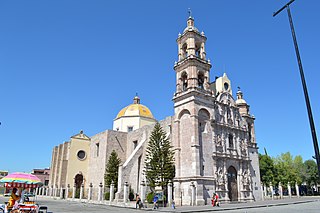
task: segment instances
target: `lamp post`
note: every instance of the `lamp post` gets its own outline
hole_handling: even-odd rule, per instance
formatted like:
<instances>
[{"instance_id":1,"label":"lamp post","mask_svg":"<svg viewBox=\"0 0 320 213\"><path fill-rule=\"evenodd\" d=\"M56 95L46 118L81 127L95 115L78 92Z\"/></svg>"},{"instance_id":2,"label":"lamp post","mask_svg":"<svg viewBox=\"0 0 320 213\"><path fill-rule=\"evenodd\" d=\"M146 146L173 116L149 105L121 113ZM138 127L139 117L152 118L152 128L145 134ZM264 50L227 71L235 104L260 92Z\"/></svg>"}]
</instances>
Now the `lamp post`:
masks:
<instances>
[{"instance_id":1,"label":"lamp post","mask_svg":"<svg viewBox=\"0 0 320 213\"><path fill-rule=\"evenodd\" d=\"M292 0L289 2L276 12L273 13L273 17L274 17L286 8L287 10L290 26L293 40L297 59L300 73L301 80L303 88L307 109L311 131L313 142L315 152L315 156L317 164L318 170L318 177L320 180L320 160L319 149L317 139L313 117L310 103L307 88L305 79L301 60L296 37L293 23L292 19L289 5L295 1L296 0Z\"/></svg>"}]
</instances>

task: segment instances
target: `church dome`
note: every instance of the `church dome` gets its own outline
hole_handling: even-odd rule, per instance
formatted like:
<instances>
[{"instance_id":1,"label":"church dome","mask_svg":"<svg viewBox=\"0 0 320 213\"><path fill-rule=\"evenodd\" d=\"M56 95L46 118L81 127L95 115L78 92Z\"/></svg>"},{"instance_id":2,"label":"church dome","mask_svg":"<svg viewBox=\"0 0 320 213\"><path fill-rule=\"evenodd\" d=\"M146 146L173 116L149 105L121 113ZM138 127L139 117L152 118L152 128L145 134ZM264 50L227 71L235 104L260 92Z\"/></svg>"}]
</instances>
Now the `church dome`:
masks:
<instances>
[{"instance_id":1,"label":"church dome","mask_svg":"<svg viewBox=\"0 0 320 213\"><path fill-rule=\"evenodd\" d=\"M117 119L123 117L137 117L135 116L141 117L145 117L154 119L152 113L149 108L141 104L140 103L140 98L137 96L135 96L134 99L134 103L129 105L129 106L123 108L118 114L116 118Z\"/></svg>"},{"instance_id":2,"label":"church dome","mask_svg":"<svg viewBox=\"0 0 320 213\"><path fill-rule=\"evenodd\" d=\"M243 99L237 99L236 102L236 104L247 104L245 100Z\"/></svg>"}]
</instances>

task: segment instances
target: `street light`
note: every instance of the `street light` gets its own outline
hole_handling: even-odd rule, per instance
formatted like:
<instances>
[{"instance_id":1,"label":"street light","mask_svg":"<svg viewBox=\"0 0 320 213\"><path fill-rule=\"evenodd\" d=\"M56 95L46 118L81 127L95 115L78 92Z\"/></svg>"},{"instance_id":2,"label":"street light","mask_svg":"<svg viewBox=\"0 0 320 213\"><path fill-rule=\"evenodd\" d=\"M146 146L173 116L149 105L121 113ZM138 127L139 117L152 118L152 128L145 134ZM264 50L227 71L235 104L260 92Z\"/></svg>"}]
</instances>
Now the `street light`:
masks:
<instances>
[{"instance_id":1,"label":"street light","mask_svg":"<svg viewBox=\"0 0 320 213\"><path fill-rule=\"evenodd\" d=\"M318 177L320 180L320 162L319 149L317 139L313 117L310 103L307 88L305 79L301 60L297 42L295 34L295 32L292 19L289 5L295 1L296 0L292 0L289 2L276 12L273 13L273 17L274 17L286 8L287 10L290 26L293 40L295 48L296 55L300 72L300 75L302 83L307 109L309 120L312 136L315 153L316 163L317 161L318 173Z\"/></svg>"}]
</instances>

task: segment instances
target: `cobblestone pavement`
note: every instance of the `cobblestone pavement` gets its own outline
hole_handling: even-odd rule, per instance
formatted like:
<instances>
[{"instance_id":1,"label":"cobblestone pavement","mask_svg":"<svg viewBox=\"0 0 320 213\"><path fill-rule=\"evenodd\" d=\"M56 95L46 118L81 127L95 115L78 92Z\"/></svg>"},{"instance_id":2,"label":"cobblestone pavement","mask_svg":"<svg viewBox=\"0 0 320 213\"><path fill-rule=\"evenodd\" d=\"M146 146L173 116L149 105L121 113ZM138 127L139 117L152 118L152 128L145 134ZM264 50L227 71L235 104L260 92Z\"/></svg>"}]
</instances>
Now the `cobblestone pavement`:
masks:
<instances>
[{"instance_id":1,"label":"cobblestone pavement","mask_svg":"<svg viewBox=\"0 0 320 213\"><path fill-rule=\"evenodd\" d=\"M44 205L48 207L48 212L53 213L72 213L70 212L85 213L91 212L95 213L116 212L122 213L129 212L149 211L186 213L193 212L218 212L227 211L231 213L254 213L252 212L263 213L279 212L283 213L296 212L313 213L320 212L320 197L300 197L302 198L297 198L261 201L244 203L235 203L223 204L219 207L205 206L182 206L175 209L168 208L160 208L157 210L152 210L152 208L146 208L141 210L137 210L133 208L135 204L133 202L129 203L127 207L112 206L108 205L87 203L83 202L70 201L48 198L37 198L37 202L40 206ZM4 197L0 196L0 203L3 203L9 199L8 197Z\"/></svg>"}]
</instances>

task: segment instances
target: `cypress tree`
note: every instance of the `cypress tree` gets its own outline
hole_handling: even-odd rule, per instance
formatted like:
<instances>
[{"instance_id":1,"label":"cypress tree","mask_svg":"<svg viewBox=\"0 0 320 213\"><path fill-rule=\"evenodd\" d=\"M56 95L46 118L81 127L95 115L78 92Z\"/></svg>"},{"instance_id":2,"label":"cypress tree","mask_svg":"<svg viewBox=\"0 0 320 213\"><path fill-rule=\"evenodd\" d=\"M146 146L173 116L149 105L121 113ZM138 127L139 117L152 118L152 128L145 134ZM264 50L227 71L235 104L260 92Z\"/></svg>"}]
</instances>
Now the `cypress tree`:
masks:
<instances>
[{"instance_id":1,"label":"cypress tree","mask_svg":"<svg viewBox=\"0 0 320 213\"><path fill-rule=\"evenodd\" d=\"M114 149L113 150L108 160L106 167L105 175L104 179L105 183L105 186L110 186L110 185L114 180L115 188L116 189L117 189L118 183L118 169L121 162L121 161Z\"/></svg>"},{"instance_id":2,"label":"cypress tree","mask_svg":"<svg viewBox=\"0 0 320 213\"><path fill-rule=\"evenodd\" d=\"M174 152L168 137L162 128L159 123L156 123L152 132L151 133L146 150L145 167L145 172L146 178L153 191L155 186L161 186L164 191L170 179L172 181L175 175L174 162Z\"/></svg>"}]
</instances>

